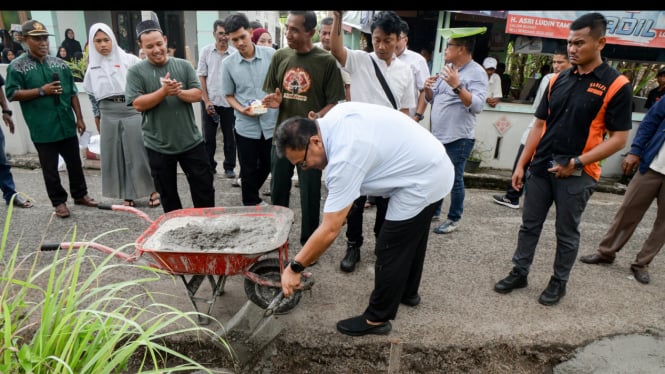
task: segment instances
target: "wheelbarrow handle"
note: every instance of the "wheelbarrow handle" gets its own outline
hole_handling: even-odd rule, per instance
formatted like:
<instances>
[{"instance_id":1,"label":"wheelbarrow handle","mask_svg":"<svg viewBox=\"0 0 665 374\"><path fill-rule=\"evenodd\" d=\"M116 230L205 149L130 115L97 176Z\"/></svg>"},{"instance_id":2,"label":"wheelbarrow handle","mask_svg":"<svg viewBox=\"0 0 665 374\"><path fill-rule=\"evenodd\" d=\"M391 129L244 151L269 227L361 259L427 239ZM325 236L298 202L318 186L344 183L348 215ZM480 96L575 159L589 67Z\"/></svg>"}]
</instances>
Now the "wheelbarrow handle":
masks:
<instances>
[{"instance_id":1,"label":"wheelbarrow handle","mask_svg":"<svg viewBox=\"0 0 665 374\"><path fill-rule=\"evenodd\" d=\"M112 254L128 262L134 262L140 257L140 253L138 252L131 254L129 254L115 250L115 249L99 243L93 242L63 242L61 243L43 243L40 247L41 252L42 251L67 250L72 249L90 248L95 249L108 254Z\"/></svg>"},{"instance_id":2,"label":"wheelbarrow handle","mask_svg":"<svg viewBox=\"0 0 665 374\"><path fill-rule=\"evenodd\" d=\"M131 213L139 217L150 224L154 221L144 212L134 207L122 205L103 204L99 204L98 209L106 210L119 211Z\"/></svg>"},{"instance_id":3,"label":"wheelbarrow handle","mask_svg":"<svg viewBox=\"0 0 665 374\"><path fill-rule=\"evenodd\" d=\"M51 251L58 250L61 248L60 243L44 243L40 246L40 250L43 251Z\"/></svg>"}]
</instances>

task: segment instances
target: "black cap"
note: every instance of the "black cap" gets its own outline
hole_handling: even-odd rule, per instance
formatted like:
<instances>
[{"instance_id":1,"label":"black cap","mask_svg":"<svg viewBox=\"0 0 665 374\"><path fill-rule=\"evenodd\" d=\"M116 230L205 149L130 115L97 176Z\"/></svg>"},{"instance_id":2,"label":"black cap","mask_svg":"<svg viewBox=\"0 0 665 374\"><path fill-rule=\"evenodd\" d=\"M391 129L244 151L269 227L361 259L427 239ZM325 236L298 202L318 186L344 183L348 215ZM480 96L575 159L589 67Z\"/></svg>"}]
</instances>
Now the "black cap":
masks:
<instances>
[{"instance_id":1,"label":"black cap","mask_svg":"<svg viewBox=\"0 0 665 374\"><path fill-rule=\"evenodd\" d=\"M158 31L161 33L163 33L159 23L157 21L153 20L145 20L141 22L136 26L136 32L137 38L143 33L151 31Z\"/></svg>"},{"instance_id":2,"label":"black cap","mask_svg":"<svg viewBox=\"0 0 665 374\"><path fill-rule=\"evenodd\" d=\"M41 23L35 20L30 20L23 23L22 28L22 32L23 36L48 36L53 34L49 34L45 26Z\"/></svg>"},{"instance_id":3,"label":"black cap","mask_svg":"<svg viewBox=\"0 0 665 374\"><path fill-rule=\"evenodd\" d=\"M657 74L657 76L665 75L665 68L663 68L659 70Z\"/></svg>"}]
</instances>

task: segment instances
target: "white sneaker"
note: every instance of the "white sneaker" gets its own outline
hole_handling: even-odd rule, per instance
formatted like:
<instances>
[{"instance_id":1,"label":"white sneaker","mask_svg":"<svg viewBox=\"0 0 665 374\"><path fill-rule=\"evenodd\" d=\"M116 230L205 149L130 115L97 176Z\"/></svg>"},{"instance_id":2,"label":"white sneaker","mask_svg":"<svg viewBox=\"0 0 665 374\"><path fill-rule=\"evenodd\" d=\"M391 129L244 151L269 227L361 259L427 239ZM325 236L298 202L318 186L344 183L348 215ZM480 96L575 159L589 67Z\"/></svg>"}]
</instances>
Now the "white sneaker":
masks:
<instances>
[{"instance_id":1,"label":"white sneaker","mask_svg":"<svg viewBox=\"0 0 665 374\"><path fill-rule=\"evenodd\" d=\"M433 232L439 234L446 234L451 232L457 229L458 225L458 222L450 220L451 219L446 219L445 221L434 229Z\"/></svg>"},{"instance_id":2,"label":"white sneaker","mask_svg":"<svg viewBox=\"0 0 665 374\"><path fill-rule=\"evenodd\" d=\"M514 209L519 209L519 201L512 201L509 199L504 195L493 195L493 201L498 204L501 205Z\"/></svg>"}]
</instances>

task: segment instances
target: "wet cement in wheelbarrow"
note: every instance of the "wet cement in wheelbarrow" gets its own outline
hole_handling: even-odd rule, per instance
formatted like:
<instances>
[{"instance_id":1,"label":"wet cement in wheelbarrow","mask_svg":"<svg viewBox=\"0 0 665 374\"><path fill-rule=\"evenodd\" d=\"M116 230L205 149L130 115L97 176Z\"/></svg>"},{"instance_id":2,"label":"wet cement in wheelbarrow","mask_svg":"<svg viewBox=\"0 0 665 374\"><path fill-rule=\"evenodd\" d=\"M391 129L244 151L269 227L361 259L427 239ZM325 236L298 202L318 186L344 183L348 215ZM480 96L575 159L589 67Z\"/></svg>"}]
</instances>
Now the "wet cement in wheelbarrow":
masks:
<instances>
[{"instance_id":1,"label":"wet cement in wheelbarrow","mask_svg":"<svg viewBox=\"0 0 665 374\"><path fill-rule=\"evenodd\" d=\"M278 243L278 232L273 216L245 216L223 215L216 217L176 217L166 220L144 244L143 248L159 251L213 251L225 253L241 253L246 254L267 252L277 247L283 243Z\"/></svg>"}]
</instances>

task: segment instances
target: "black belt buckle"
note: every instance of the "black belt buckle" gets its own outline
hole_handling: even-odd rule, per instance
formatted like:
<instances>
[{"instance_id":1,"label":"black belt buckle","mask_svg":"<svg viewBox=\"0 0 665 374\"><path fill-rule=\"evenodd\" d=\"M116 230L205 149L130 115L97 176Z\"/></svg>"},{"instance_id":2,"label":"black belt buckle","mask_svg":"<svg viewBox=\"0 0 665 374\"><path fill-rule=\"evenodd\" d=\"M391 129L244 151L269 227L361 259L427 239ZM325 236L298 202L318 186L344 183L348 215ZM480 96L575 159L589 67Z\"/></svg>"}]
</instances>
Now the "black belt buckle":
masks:
<instances>
[{"instance_id":1,"label":"black belt buckle","mask_svg":"<svg viewBox=\"0 0 665 374\"><path fill-rule=\"evenodd\" d=\"M124 103L125 101L125 96L114 96L107 99L115 103Z\"/></svg>"}]
</instances>

